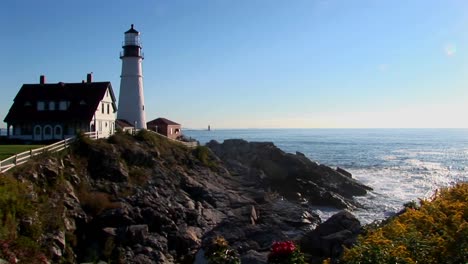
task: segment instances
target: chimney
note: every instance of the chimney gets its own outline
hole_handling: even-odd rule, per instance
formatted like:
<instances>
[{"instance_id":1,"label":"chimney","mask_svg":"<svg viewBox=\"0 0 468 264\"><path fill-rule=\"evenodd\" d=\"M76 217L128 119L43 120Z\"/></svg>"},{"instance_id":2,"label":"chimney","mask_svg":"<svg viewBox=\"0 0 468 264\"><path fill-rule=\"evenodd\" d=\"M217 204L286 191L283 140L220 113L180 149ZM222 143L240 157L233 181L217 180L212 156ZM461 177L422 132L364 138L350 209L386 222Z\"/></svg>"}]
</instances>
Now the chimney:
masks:
<instances>
[{"instance_id":1,"label":"chimney","mask_svg":"<svg viewBox=\"0 0 468 264\"><path fill-rule=\"evenodd\" d=\"M45 75L40 75L40 83L41 85L45 84L46 79L45 81Z\"/></svg>"},{"instance_id":2,"label":"chimney","mask_svg":"<svg viewBox=\"0 0 468 264\"><path fill-rule=\"evenodd\" d=\"M88 73L87 76L87 83L91 83L92 81L92 74L94 73L90 72L92 73Z\"/></svg>"}]
</instances>

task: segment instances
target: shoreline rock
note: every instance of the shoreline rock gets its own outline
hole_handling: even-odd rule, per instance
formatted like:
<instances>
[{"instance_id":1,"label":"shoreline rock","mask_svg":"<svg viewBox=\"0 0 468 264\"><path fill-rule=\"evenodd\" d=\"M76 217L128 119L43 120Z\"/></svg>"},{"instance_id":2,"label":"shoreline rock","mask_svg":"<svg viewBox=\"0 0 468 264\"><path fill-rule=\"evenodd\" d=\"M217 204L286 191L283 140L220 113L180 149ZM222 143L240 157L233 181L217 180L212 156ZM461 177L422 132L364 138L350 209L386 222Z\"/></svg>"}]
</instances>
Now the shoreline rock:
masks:
<instances>
[{"instance_id":1,"label":"shoreline rock","mask_svg":"<svg viewBox=\"0 0 468 264\"><path fill-rule=\"evenodd\" d=\"M37 158L34 164L13 170L11 174L32 188L31 197L43 197L39 201L50 201L62 215L51 220L55 229L43 230L45 239L39 245L54 252L55 260L65 259L72 264L100 260L111 260L117 263L146 263L150 261L162 263L192 263L197 253L215 236L223 236L239 253L241 258L250 263L263 263L273 241L288 240L299 240L321 222L320 217L312 212L309 205L321 205L339 208L351 208L359 205L351 198L356 195L363 195L370 189L343 173L310 160L300 153L294 154L285 153L271 143L249 142L242 140L227 140L223 143L211 142L201 149L192 150L143 132L134 137L119 133L106 140L77 142L70 154ZM35 215L43 214L47 211L36 211ZM54 239L61 232L60 239Z\"/></svg>"}]
</instances>

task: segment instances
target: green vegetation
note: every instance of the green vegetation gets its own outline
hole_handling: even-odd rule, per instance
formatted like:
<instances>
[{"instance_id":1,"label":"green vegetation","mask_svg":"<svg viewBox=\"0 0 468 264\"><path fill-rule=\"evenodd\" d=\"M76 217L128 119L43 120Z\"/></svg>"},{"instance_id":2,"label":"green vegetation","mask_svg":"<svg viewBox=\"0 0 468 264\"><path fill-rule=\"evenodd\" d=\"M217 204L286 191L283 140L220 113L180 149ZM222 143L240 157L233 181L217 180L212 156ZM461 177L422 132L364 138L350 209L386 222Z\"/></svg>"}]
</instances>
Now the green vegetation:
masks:
<instances>
[{"instance_id":1,"label":"green vegetation","mask_svg":"<svg viewBox=\"0 0 468 264\"><path fill-rule=\"evenodd\" d=\"M0 145L0 160L2 160L19 153L33 149L39 148L43 146L44 145Z\"/></svg>"},{"instance_id":2,"label":"green vegetation","mask_svg":"<svg viewBox=\"0 0 468 264\"><path fill-rule=\"evenodd\" d=\"M468 263L468 183L461 183L451 188L443 189L430 201L421 201L419 205L413 203L406 206L405 212L377 226L369 227L365 235L360 237L356 246L346 250L339 263L353 264L380 263Z\"/></svg>"},{"instance_id":3,"label":"green vegetation","mask_svg":"<svg viewBox=\"0 0 468 264\"><path fill-rule=\"evenodd\" d=\"M3 175L0 179L0 258L6 259L12 263L17 256L23 259L44 259L44 255L40 252L40 248L36 242L42 233L41 230L41 221L35 220L35 210L32 203L30 193L28 190L28 186L7 175ZM34 220L27 223L20 221L23 219L29 219ZM39 261L36 263L43 263Z\"/></svg>"},{"instance_id":4,"label":"green vegetation","mask_svg":"<svg viewBox=\"0 0 468 264\"><path fill-rule=\"evenodd\" d=\"M205 256L209 264L240 264L240 260L237 251L231 248L226 240L223 237L219 236L213 239L205 252Z\"/></svg>"},{"instance_id":5,"label":"green vegetation","mask_svg":"<svg viewBox=\"0 0 468 264\"><path fill-rule=\"evenodd\" d=\"M217 166L216 165L211 156L211 151L208 147L204 146L197 146L193 151L194 156L204 165L211 168L215 168Z\"/></svg>"}]
</instances>

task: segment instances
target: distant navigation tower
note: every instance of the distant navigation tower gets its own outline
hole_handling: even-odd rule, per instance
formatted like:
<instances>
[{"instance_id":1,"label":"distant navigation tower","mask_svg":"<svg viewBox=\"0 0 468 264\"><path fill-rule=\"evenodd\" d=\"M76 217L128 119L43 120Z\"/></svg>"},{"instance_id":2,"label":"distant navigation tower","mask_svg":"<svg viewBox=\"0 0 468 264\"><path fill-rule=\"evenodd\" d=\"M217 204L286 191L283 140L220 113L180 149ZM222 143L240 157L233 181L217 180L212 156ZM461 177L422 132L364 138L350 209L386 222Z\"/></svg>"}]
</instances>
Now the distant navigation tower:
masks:
<instances>
[{"instance_id":1,"label":"distant navigation tower","mask_svg":"<svg viewBox=\"0 0 468 264\"><path fill-rule=\"evenodd\" d=\"M120 58L122 59L122 67L120 89L117 119L122 119L133 125L138 129L146 129L146 124L144 100L142 65L143 55L141 51L140 33L134 29L134 25L132 24L130 29L125 32L125 39L123 45L123 50L120 54Z\"/></svg>"}]
</instances>

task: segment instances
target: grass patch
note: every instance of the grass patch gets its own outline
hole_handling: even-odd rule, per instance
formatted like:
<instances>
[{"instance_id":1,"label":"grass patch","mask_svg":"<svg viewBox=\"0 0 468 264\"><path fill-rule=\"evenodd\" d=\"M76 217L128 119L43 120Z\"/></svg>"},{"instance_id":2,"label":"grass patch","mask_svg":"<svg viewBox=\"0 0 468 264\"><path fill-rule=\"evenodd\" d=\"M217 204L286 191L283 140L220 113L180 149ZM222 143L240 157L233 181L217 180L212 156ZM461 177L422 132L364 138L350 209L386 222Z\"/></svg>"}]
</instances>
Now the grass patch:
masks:
<instances>
[{"instance_id":1,"label":"grass patch","mask_svg":"<svg viewBox=\"0 0 468 264\"><path fill-rule=\"evenodd\" d=\"M43 145L0 145L0 160L2 160L10 157L16 154L33 149L39 148L45 146Z\"/></svg>"}]
</instances>

